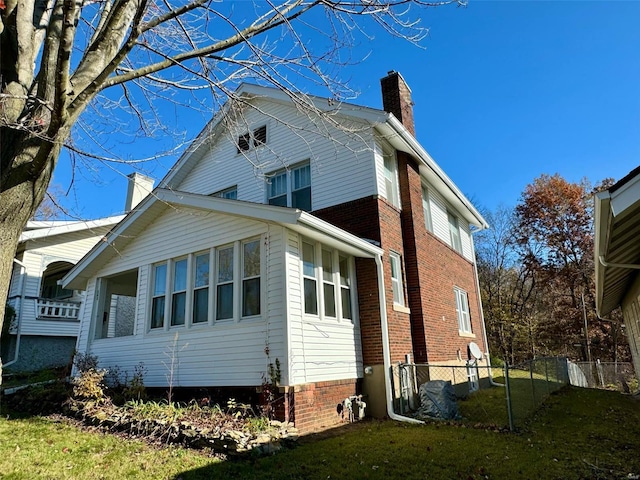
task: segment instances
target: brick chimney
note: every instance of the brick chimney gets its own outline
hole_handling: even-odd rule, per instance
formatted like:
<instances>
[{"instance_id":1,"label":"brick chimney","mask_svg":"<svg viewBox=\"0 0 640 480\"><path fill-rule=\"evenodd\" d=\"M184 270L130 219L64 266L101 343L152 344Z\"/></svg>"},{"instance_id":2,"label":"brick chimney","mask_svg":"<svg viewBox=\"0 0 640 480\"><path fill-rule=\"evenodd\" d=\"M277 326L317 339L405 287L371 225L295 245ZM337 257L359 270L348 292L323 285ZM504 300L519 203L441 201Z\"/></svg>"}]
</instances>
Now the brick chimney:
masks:
<instances>
[{"instance_id":1,"label":"brick chimney","mask_svg":"<svg viewBox=\"0 0 640 480\"><path fill-rule=\"evenodd\" d=\"M387 112L392 113L405 127L415 138L415 130L413 112L413 103L411 97L411 91L401 74L392 70L388 72L387 76L381 79L381 84L383 104L383 109Z\"/></svg>"},{"instance_id":2,"label":"brick chimney","mask_svg":"<svg viewBox=\"0 0 640 480\"><path fill-rule=\"evenodd\" d=\"M128 183L127 195L125 203L125 212L127 213L137 206L153 189L154 180L146 176L136 172L135 172L127 176L129 180Z\"/></svg>"}]
</instances>

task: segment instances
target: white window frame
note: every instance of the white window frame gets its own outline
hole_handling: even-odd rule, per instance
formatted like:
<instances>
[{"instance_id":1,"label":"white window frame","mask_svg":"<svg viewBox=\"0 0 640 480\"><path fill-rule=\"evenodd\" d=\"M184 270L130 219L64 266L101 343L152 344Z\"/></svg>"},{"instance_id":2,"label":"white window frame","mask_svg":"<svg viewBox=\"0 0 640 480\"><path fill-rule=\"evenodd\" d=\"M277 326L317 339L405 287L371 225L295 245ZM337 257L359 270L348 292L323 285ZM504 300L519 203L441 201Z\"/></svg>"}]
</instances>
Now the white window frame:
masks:
<instances>
[{"instance_id":1,"label":"white window frame","mask_svg":"<svg viewBox=\"0 0 640 480\"><path fill-rule=\"evenodd\" d=\"M262 235L235 241L205 250L150 265L148 267L150 281L148 282L149 294L146 332L165 331L176 328L189 328L204 325L212 325L217 322L237 322L246 318L262 317L265 301L264 290L265 261ZM245 277L245 246L255 242L259 247L259 260L258 271ZM258 285L257 313L245 314L244 296L246 281L256 283L256 278ZM219 286L230 285L231 292L231 316L218 319L218 304ZM195 296L197 291L207 289L207 320L195 322ZM219 254L228 248L231 254L231 279L219 282L220 265ZM172 324L175 295L185 294L184 323ZM197 258L208 257L208 280L206 284L196 285L196 266ZM186 288L175 289L176 265L186 260ZM153 318L153 306L159 298L163 298L162 313L162 324L152 326ZM162 278L161 292L156 293L156 283ZM162 277L158 277L158 269L164 269Z\"/></svg>"},{"instance_id":2,"label":"white window frame","mask_svg":"<svg viewBox=\"0 0 640 480\"><path fill-rule=\"evenodd\" d=\"M295 192L309 188L309 211L311 211L313 198L311 189L312 184L310 160L305 161L298 163L288 168L275 171L267 175L266 203L270 205L272 199L286 196L286 202L284 205L278 204L273 204L276 205L303 209L298 206L293 206L293 197ZM296 172L303 169L308 169L308 184L300 186L295 185ZM276 195L272 195L272 188L273 182L276 182L278 178L284 178L283 190Z\"/></svg>"},{"instance_id":3,"label":"white window frame","mask_svg":"<svg viewBox=\"0 0 640 480\"><path fill-rule=\"evenodd\" d=\"M345 322L354 323L358 317L357 306L357 294L355 282L355 270L352 257L338 250L318 242L302 238L300 242L301 247L300 258L301 264L302 300L302 308L305 316L312 318L334 322ZM313 247L313 275L304 268L304 244ZM312 281L315 297L315 308L311 312L307 312L306 295L306 285L311 285ZM345 317L342 297L344 289L348 294L350 317ZM332 289L333 295L333 313L327 307L326 289ZM326 253L331 255L331 266L330 273L325 267L324 262L327 258ZM341 260L343 260L342 265L346 267L346 285L341 279Z\"/></svg>"},{"instance_id":4,"label":"white window frame","mask_svg":"<svg viewBox=\"0 0 640 480\"><path fill-rule=\"evenodd\" d=\"M450 244L453 249L462 255L461 231L460 230L458 217L453 213L447 209L448 224L449 228Z\"/></svg>"},{"instance_id":5,"label":"white window frame","mask_svg":"<svg viewBox=\"0 0 640 480\"><path fill-rule=\"evenodd\" d=\"M398 164L395 154L384 154L383 157L384 185L385 183L385 198L395 207L400 208L399 180L398 179Z\"/></svg>"},{"instance_id":6,"label":"white window frame","mask_svg":"<svg viewBox=\"0 0 640 480\"><path fill-rule=\"evenodd\" d=\"M391 272L391 280L393 295L393 301L394 305L398 305L404 308L405 304L404 285L403 279L402 258L400 254L396 252L390 251L389 253Z\"/></svg>"},{"instance_id":7,"label":"white window frame","mask_svg":"<svg viewBox=\"0 0 640 480\"><path fill-rule=\"evenodd\" d=\"M457 287L454 287L454 292L456 308L456 312L459 330L459 333L464 334L473 334L471 323L469 304L467 292Z\"/></svg>"},{"instance_id":8,"label":"white window frame","mask_svg":"<svg viewBox=\"0 0 640 480\"><path fill-rule=\"evenodd\" d=\"M220 198L229 199L237 199L237 194L238 192L237 185L232 186L211 194L211 196Z\"/></svg>"},{"instance_id":9,"label":"white window frame","mask_svg":"<svg viewBox=\"0 0 640 480\"><path fill-rule=\"evenodd\" d=\"M433 224L429 191L429 187L423 183L422 186L422 203L425 226L428 231L433 233Z\"/></svg>"}]
</instances>

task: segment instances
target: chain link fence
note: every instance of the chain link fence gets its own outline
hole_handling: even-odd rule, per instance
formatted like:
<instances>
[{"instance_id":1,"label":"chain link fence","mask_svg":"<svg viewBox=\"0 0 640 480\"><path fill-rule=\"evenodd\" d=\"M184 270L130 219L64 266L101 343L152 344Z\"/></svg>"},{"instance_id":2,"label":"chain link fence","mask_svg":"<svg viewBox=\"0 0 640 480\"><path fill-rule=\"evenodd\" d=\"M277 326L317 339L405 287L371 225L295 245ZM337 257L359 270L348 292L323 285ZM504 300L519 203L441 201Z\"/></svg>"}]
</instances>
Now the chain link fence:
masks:
<instances>
[{"instance_id":1,"label":"chain link fence","mask_svg":"<svg viewBox=\"0 0 640 480\"><path fill-rule=\"evenodd\" d=\"M631 362L602 362L598 360L594 362L573 362L569 364L570 369L571 383L578 386L590 388L597 388L615 390L626 393L634 393L638 388L638 383L633 365Z\"/></svg>"},{"instance_id":2,"label":"chain link fence","mask_svg":"<svg viewBox=\"0 0 640 480\"><path fill-rule=\"evenodd\" d=\"M423 386L439 381L450 384L457 400L458 412L457 418L474 423L490 424L515 430L523 425L525 420L537 409L548 395L569 383L568 363L566 358L540 358L517 365L501 367L480 366L476 361L460 365L445 365L400 363L394 370L394 384L396 412L401 415L420 418L421 403L424 399Z\"/></svg>"}]
</instances>

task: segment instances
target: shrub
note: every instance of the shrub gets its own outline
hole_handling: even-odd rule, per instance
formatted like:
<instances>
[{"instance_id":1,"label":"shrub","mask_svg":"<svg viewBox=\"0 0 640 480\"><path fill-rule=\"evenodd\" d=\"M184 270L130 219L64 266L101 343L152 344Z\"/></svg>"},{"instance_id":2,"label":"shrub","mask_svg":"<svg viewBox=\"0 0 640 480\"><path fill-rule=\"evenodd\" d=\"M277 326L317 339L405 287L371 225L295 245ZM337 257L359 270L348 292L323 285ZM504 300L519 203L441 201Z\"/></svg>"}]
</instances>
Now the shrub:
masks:
<instances>
[{"instance_id":1,"label":"shrub","mask_svg":"<svg viewBox=\"0 0 640 480\"><path fill-rule=\"evenodd\" d=\"M108 370L91 368L83 371L76 377L72 378L73 390L73 395L80 400L92 400L100 403L104 402L106 398L104 390L104 385L103 380Z\"/></svg>"}]
</instances>

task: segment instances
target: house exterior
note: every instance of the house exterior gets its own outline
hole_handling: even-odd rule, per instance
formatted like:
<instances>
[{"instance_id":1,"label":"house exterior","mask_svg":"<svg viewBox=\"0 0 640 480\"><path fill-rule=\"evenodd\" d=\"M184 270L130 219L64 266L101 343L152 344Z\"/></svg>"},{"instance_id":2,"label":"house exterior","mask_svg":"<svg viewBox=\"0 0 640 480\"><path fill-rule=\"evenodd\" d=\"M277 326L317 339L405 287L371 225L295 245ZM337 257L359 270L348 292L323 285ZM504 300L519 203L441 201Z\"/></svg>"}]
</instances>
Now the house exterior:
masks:
<instances>
[{"instance_id":1,"label":"house exterior","mask_svg":"<svg viewBox=\"0 0 640 480\"><path fill-rule=\"evenodd\" d=\"M605 317L616 308L621 307L635 370L638 376L640 368L640 243L637 239L640 235L640 165L607 190L595 194L595 250L596 309L599 316Z\"/></svg>"},{"instance_id":2,"label":"house exterior","mask_svg":"<svg viewBox=\"0 0 640 480\"><path fill-rule=\"evenodd\" d=\"M83 312L77 350L98 355L101 365L130 370L143 361L146 386L203 388L242 387L255 389L275 373L283 398L281 414L305 432L340 422L335 406L351 395L365 394L369 413L376 416L393 415L394 390L391 365L410 358L433 364L465 364L471 341L487 352L475 265L472 231L488 227L483 218L414 138L410 91L400 75L392 71L382 82L385 111L313 98L293 98L276 89L245 84L211 122L154 191L63 279L67 288L86 289L87 305ZM129 297L134 306L132 327L122 328L110 309L112 295Z\"/></svg>"},{"instance_id":3,"label":"house exterior","mask_svg":"<svg viewBox=\"0 0 640 480\"><path fill-rule=\"evenodd\" d=\"M84 294L82 290L62 288L60 281L82 257L116 225L123 219L123 214L90 221L30 221L21 235L15 256L7 303L15 310L15 317L9 330L9 338L3 338L2 359L5 368L15 373L69 365L74 353L80 324L79 318ZM136 173L131 175L124 210L129 210L150 192L153 186L153 180Z\"/></svg>"}]
</instances>

